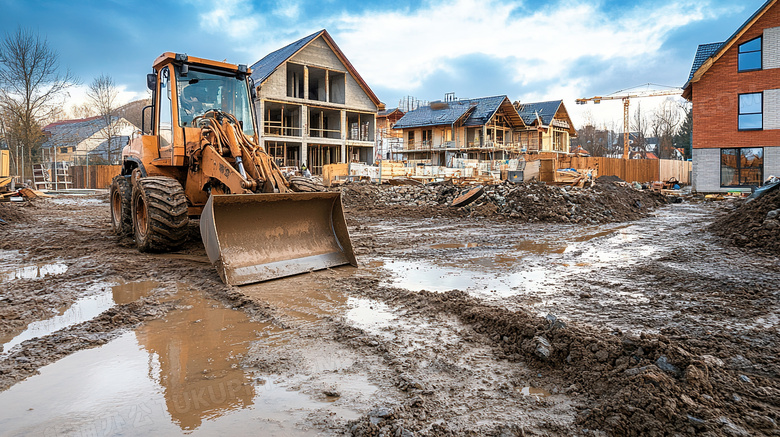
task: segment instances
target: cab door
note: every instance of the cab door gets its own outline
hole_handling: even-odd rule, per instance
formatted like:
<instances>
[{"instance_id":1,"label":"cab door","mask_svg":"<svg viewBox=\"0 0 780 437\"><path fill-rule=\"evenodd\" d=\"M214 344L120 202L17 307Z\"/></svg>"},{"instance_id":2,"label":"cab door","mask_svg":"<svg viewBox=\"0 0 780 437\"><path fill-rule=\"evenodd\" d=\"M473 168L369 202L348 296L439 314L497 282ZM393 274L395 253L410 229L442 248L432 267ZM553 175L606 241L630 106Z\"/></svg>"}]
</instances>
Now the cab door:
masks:
<instances>
[{"instance_id":1,"label":"cab door","mask_svg":"<svg viewBox=\"0 0 780 437\"><path fill-rule=\"evenodd\" d=\"M159 89L157 94L159 101L157 106L158 110L158 118L157 133L159 153L160 159L167 160L172 160L173 156L173 107L172 103L173 95L171 73L171 66L165 66L160 71Z\"/></svg>"}]
</instances>

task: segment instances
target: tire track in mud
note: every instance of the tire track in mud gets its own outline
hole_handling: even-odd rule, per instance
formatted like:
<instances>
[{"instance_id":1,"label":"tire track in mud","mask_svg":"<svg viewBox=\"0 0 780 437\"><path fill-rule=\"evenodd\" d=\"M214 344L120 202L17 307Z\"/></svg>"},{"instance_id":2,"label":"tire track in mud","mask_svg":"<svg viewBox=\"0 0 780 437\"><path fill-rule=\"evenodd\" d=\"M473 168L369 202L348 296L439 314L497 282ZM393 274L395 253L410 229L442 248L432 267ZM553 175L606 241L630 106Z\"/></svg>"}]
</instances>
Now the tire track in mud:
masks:
<instances>
[{"instance_id":1,"label":"tire track in mud","mask_svg":"<svg viewBox=\"0 0 780 437\"><path fill-rule=\"evenodd\" d=\"M376 280L364 279L360 283L343 284L354 292L422 314L448 313L455 316L481 336L485 342L493 347L497 359L523 363L533 369L543 371L547 379L567 388L569 394L585 398L589 407L581 407L577 420L577 429L602 429L612 435L662 435L673 432L689 435L706 432L718 435L725 433L742 433L754 435L771 435L776 428L780 403L776 371L766 375L740 373L712 355L699 355L689 351L684 337L677 341L661 334L630 336L617 331L610 332L572 323L567 325L553 318L543 318L520 311L512 311L482 302L461 291L438 293L424 291L418 292L382 287Z\"/></svg>"}]
</instances>

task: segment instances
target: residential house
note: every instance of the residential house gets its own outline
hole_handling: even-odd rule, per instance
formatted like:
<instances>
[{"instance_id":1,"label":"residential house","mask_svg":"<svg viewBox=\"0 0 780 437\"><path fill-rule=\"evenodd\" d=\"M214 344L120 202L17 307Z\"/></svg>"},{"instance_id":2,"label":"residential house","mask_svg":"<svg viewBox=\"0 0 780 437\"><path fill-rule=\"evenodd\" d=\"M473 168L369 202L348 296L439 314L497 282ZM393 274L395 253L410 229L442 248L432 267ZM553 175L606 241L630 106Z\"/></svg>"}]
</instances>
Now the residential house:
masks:
<instances>
[{"instance_id":1,"label":"residential house","mask_svg":"<svg viewBox=\"0 0 780 437\"><path fill-rule=\"evenodd\" d=\"M577 133L562 100L553 101L527 103L515 102L514 106L522 119L526 127L518 132L521 148L529 152L569 153L570 138L576 137Z\"/></svg>"},{"instance_id":2,"label":"residential house","mask_svg":"<svg viewBox=\"0 0 780 437\"><path fill-rule=\"evenodd\" d=\"M261 144L281 165L292 166L307 164L314 174L322 173L322 165L352 161L374 163L376 115L382 104L336 44L326 30L321 30L270 53L252 66L252 75L257 93L255 103Z\"/></svg>"},{"instance_id":3,"label":"residential house","mask_svg":"<svg viewBox=\"0 0 780 437\"><path fill-rule=\"evenodd\" d=\"M498 96L459 100L450 95L446 101L436 101L408 112L395 124L394 129L401 131L404 139L404 147L402 154L405 160L445 167L453 157L484 160L494 160L507 159L520 153L519 142L515 131L525 129L525 124L506 95Z\"/></svg>"},{"instance_id":4,"label":"residential house","mask_svg":"<svg viewBox=\"0 0 780 437\"><path fill-rule=\"evenodd\" d=\"M699 45L688 80L684 86L683 97L692 102L693 120L692 145L693 158L692 183L695 190L701 192L720 192L760 185L770 175L780 175L780 5L777 0L768 0L724 42Z\"/></svg>"},{"instance_id":5,"label":"residential house","mask_svg":"<svg viewBox=\"0 0 780 437\"><path fill-rule=\"evenodd\" d=\"M87 159L109 163L116 163L121 161L121 150L127 143L130 135L138 129L122 117L112 117L111 126L107 127L105 120L99 116L89 118L61 121L49 124L42 129L46 137L46 141L42 144L41 149L46 159L52 162L80 162Z\"/></svg>"},{"instance_id":6,"label":"residential house","mask_svg":"<svg viewBox=\"0 0 780 437\"><path fill-rule=\"evenodd\" d=\"M403 144L402 131L392 129L395 125L405 113L398 108L383 109L377 113L376 124L376 153L377 159L395 159L395 156L401 151Z\"/></svg>"}]
</instances>

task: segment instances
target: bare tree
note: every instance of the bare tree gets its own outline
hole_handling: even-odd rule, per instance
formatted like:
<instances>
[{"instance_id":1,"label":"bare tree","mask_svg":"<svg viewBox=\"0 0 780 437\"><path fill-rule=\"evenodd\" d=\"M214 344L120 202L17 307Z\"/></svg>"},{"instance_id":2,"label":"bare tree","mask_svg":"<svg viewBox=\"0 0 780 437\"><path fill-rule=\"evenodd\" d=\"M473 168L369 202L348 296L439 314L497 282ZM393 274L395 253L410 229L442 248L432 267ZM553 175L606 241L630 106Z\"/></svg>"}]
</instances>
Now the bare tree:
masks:
<instances>
[{"instance_id":1,"label":"bare tree","mask_svg":"<svg viewBox=\"0 0 780 437\"><path fill-rule=\"evenodd\" d=\"M15 33L6 33L0 44L0 107L9 119L5 129L10 131L14 141L18 143L22 160L26 166L31 166L34 158L38 158L40 146L45 138L40 127L58 114L67 94L67 89L78 81L67 69L61 73L57 52L50 48L45 38L30 30L18 28Z\"/></svg>"},{"instance_id":2,"label":"bare tree","mask_svg":"<svg viewBox=\"0 0 780 437\"><path fill-rule=\"evenodd\" d=\"M88 103L86 102L79 105L76 105L71 108L67 115L68 118L76 119L80 119L87 118L97 115L94 108Z\"/></svg>"},{"instance_id":3,"label":"bare tree","mask_svg":"<svg viewBox=\"0 0 780 437\"><path fill-rule=\"evenodd\" d=\"M678 130L682 119L679 106L672 98L667 98L654 112L652 124L653 133L658 140L658 154L660 159L669 159L673 157L673 153L674 147L673 143L674 137Z\"/></svg>"},{"instance_id":4,"label":"bare tree","mask_svg":"<svg viewBox=\"0 0 780 437\"><path fill-rule=\"evenodd\" d=\"M102 74L91 82L87 91L87 97L96 115L102 119L103 125L102 136L106 141L107 146L106 150L108 162L113 162L112 158L114 150L120 148L118 141L120 127L118 118L115 113L118 108L117 101L119 91L110 75Z\"/></svg>"}]
</instances>

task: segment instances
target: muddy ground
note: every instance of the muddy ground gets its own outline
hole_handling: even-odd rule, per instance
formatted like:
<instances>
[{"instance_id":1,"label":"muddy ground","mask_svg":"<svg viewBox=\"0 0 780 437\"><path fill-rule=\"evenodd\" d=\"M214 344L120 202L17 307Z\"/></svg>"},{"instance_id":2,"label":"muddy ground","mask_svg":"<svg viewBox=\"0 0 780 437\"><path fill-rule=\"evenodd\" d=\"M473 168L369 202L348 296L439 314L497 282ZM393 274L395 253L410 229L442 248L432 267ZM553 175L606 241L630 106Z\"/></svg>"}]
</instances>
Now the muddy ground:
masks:
<instances>
[{"instance_id":1,"label":"muddy ground","mask_svg":"<svg viewBox=\"0 0 780 437\"><path fill-rule=\"evenodd\" d=\"M740 247L706 228L717 219L732 213L739 203L689 200L672 204L657 195L608 186L573 193L542 186L492 188L484 199L468 208L451 211L446 205L457 192L443 186L415 194L408 187L379 188L356 185L344 187L347 219L360 266L340 268L244 287L225 287L205 256L195 223L191 227L191 243L174 254L139 254L130 240L111 236L106 195L49 198L5 213L11 224L0 227L0 344L0 435L165 435L226 433L248 435L779 435L778 314L780 263L776 252ZM552 214L533 208L541 202L555 203Z\"/></svg>"}]
</instances>

